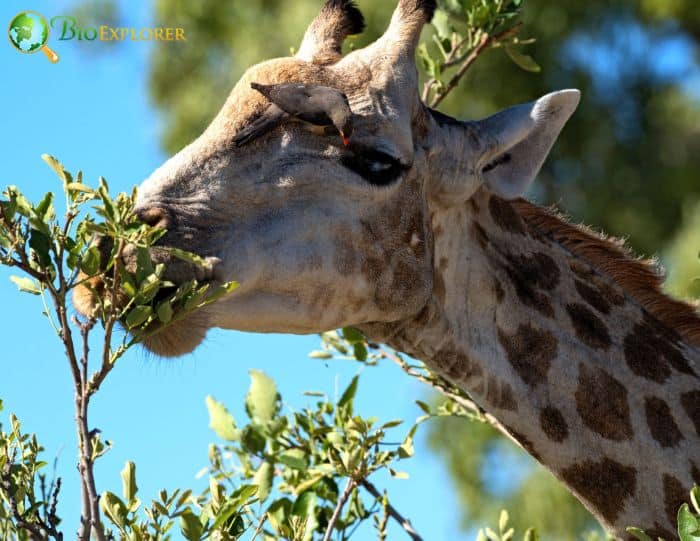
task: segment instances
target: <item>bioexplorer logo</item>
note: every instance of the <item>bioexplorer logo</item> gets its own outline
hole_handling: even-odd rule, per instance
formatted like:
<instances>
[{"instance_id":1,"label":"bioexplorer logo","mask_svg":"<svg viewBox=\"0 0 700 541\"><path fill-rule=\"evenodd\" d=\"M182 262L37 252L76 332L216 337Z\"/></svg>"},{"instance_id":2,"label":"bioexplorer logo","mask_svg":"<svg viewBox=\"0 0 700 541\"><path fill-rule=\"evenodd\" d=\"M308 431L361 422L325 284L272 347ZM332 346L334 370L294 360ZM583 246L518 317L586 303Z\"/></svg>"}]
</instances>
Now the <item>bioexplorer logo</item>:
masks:
<instances>
[{"instance_id":1,"label":"bioexplorer logo","mask_svg":"<svg viewBox=\"0 0 700 541\"><path fill-rule=\"evenodd\" d=\"M42 50L53 64L59 61L59 57L47 44L52 29L60 42L72 40L91 42L100 41L186 41L184 28L178 27L145 27L141 28L125 27L114 27L109 25L89 26L81 26L76 18L71 16L55 16L50 19L50 26L47 22L46 18L39 13L27 10L19 13L11 21L8 28L8 36L11 44L21 53L32 54Z\"/></svg>"}]
</instances>

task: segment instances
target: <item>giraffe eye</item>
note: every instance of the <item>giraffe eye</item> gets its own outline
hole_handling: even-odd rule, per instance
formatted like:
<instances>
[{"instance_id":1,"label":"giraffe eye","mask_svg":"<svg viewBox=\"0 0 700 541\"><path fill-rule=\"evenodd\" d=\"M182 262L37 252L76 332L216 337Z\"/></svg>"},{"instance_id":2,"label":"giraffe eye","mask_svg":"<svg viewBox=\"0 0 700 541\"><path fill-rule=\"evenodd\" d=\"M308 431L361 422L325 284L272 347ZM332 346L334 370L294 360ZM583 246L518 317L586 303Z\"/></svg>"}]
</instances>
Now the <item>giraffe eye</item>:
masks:
<instances>
[{"instance_id":1,"label":"giraffe eye","mask_svg":"<svg viewBox=\"0 0 700 541\"><path fill-rule=\"evenodd\" d=\"M374 185L387 185L397 180L407 167L395 158L383 152L372 149L362 148L349 153L341 157L341 163L346 167L363 177L366 181Z\"/></svg>"}]
</instances>

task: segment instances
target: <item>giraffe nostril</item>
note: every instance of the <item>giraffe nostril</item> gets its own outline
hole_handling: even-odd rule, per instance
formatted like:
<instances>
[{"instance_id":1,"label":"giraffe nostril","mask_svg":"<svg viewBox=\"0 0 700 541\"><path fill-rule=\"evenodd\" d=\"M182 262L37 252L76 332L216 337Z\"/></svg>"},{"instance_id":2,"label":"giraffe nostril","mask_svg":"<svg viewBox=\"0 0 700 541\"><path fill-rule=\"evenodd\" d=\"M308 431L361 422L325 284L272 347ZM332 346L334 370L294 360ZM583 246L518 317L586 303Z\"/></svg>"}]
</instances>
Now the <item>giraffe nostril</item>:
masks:
<instances>
[{"instance_id":1,"label":"giraffe nostril","mask_svg":"<svg viewBox=\"0 0 700 541\"><path fill-rule=\"evenodd\" d=\"M167 229L170 225L171 221L167 211L159 207L151 207L147 208L138 209L134 212L139 220L148 225L162 229Z\"/></svg>"}]
</instances>

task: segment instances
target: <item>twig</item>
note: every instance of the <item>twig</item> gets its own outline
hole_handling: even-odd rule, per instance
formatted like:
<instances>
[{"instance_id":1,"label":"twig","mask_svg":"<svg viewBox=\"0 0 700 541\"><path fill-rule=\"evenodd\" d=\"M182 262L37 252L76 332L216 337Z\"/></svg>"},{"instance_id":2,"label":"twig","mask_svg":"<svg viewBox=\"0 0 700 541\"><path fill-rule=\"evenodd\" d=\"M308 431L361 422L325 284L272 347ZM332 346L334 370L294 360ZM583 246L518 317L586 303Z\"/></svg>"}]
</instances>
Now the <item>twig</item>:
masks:
<instances>
[{"instance_id":1,"label":"twig","mask_svg":"<svg viewBox=\"0 0 700 541\"><path fill-rule=\"evenodd\" d=\"M388 526L388 522L390 517L389 509L389 505L388 501L384 498L382 498L383 502L382 503L383 514L381 520L377 524L377 526L379 541L386 541L387 535L386 531Z\"/></svg>"},{"instance_id":2,"label":"twig","mask_svg":"<svg viewBox=\"0 0 700 541\"><path fill-rule=\"evenodd\" d=\"M267 513L264 513L260 518L253 536L250 541L255 541L258 535L262 530L264 524L267 519Z\"/></svg>"},{"instance_id":3,"label":"twig","mask_svg":"<svg viewBox=\"0 0 700 541\"><path fill-rule=\"evenodd\" d=\"M409 520L405 518L387 501L386 504L386 508L391 517L395 519L406 532L413 541L423 541L421 537L413 528ZM382 495L373 484L366 479L361 480L362 486L376 498L379 500L382 499Z\"/></svg>"},{"instance_id":4,"label":"twig","mask_svg":"<svg viewBox=\"0 0 700 541\"><path fill-rule=\"evenodd\" d=\"M57 531L53 524L45 524L40 519L37 523L26 520L19 511L18 503L12 488L10 473L10 469L12 464L12 460L8 459L2 471L0 478L0 486L8 499L11 512L17 527L26 531L30 534L32 541L45 541L52 537L58 541L62 541L63 537L62 533Z\"/></svg>"},{"instance_id":5,"label":"twig","mask_svg":"<svg viewBox=\"0 0 700 541\"><path fill-rule=\"evenodd\" d=\"M322 541L330 541L331 536L335 525L346 502L353 490L357 486L357 482L354 478L349 478L345 488L339 498L336 506L330 519Z\"/></svg>"},{"instance_id":6,"label":"twig","mask_svg":"<svg viewBox=\"0 0 700 541\"><path fill-rule=\"evenodd\" d=\"M88 422L88 408L90 396L87 389L88 358L89 352L89 333L95 323L95 319L90 319L84 323L76 320L80 330L83 344L80 365L80 396L76 398L76 421L78 429L80 447L79 470L83 485L83 497L87 497L87 506L83 500L84 509L89 511L89 522L87 526L83 524L86 530L92 530L97 541L104 541L105 537L103 528L100 520L99 503L99 496L97 492L93 469L94 463L93 459L92 436Z\"/></svg>"},{"instance_id":7,"label":"twig","mask_svg":"<svg viewBox=\"0 0 700 541\"><path fill-rule=\"evenodd\" d=\"M87 386L86 393L88 397L92 396L98 389L115 364L112 361L111 348L112 334L116 323L115 302L118 292L120 281L119 267L125 244L121 239L114 260L112 286L110 302L111 302L111 309L105 320L105 331L103 343L102 362L99 370L92 375Z\"/></svg>"},{"instance_id":8,"label":"twig","mask_svg":"<svg viewBox=\"0 0 700 541\"><path fill-rule=\"evenodd\" d=\"M466 57L455 74L449 81L444 88L437 92L430 103L430 107L436 107L457 85L466 72L481 54L490 46L516 34L522 25L522 22L517 24L495 35L487 34L483 34L473 49Z\"/></svg>"}]
</instances>

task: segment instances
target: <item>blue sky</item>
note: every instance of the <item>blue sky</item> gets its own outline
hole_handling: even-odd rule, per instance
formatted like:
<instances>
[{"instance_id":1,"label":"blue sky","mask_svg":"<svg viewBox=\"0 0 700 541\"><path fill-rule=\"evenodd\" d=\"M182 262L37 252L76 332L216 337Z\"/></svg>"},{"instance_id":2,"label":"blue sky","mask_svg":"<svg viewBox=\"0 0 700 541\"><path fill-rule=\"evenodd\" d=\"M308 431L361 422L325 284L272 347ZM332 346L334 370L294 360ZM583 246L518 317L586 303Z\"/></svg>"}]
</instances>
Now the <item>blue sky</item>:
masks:
<instances>
[{"instance_id":1,"label":"blue sky","mask_svg":"<svg viewBox=\"0 0 700 541\"><path fill-rule=\"evenodd\" d=\"M196 353L174 361L156 359L135 348L122 359L93 402L91 420L115 446L97 465L98 490L120 491L119 472L127 459L136 461L141 500L150 501L160 488L190 487L203 488L194 476L207 462L207 445L217 439L209 429L204 397L209 394L226 403L236 418L244 419L243 402L250 367L263 370L277 381L287 407L301 408L309 399L301 395L306 390L319 390L334 396L360 368L352 363L329 363L308 359L306 354L318 346L318 336L301 337L214 331ZM52 40L50 44L62 59L52 66L42 54L21 55L2 37L0 56L3 78L0 103L0 185L17 184L34 201L47 191L60 189L57 179L40 158L42 152L57 156L71 172L82 168L87 181L94 184L99 174L105 177L113 190L130 190L166 159L158 145L159 121L148 102L145 78L150 44L123 42L107 56L86 53L90 44ZM10 272L0 267L0 397L6 405L0 419L4 424L12 411L23 421L25 430L37 433L46 449L46 460L58 457L58 472L64 481L60 510L67 539L75 534L79 513L79 494L75 464L76 441L73 420L72 384L61 346L42 315L39 299L19 294L9 280ZM471 538L458 532L456 509L444 503L452 500L451 486L443 468L419 436L416 457L401 466L411 475L407 482L381 477L376 484L388 489L393 503L428 540ZM413 400L426 397L426 389L391 366L368 369L361 378L358 402L360 413L380 415L382 419L405 418L410 421L421 414ZM0 4L0 21L9 21L18 11L32 9L50 16L70 14L70 1L5 1ZM119 24L139 26L151 24L146 2L133 4ZM369 530L356 539L374 538Z\"/></svg>"}]
</instances>

